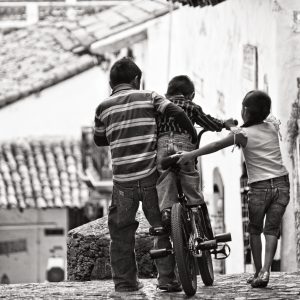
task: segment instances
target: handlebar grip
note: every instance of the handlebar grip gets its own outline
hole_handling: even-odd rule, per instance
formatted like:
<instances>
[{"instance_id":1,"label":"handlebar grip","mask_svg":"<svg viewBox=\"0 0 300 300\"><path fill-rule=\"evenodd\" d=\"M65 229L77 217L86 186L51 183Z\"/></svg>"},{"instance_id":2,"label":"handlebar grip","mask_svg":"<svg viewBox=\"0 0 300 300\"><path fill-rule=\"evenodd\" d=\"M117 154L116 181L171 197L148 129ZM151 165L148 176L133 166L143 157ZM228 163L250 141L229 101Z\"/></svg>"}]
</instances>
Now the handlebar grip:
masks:
<instances>
[{"instance_id":1,"label":"handlebar grip","mask_svg":"<svg viewBox=\"0 0 300 300\"><path fill-rule=\"evenodd\" d=\"M179 160L180 156L179 154L174 154L170 156L163 159L162 158L161 165L162 169L165 170L169 168L170 166L174 164Z\"/></svg>"},{"instance_id":2,"label":"handlebar grip","mask_svg":"<svg viewBox=\"0 0 300 300\"><path fill-rule=\"evenodd\" d=\"M236 125L238 125L238 120L234 119L234 125L238 126Z\"/></svg>"},{"instance_id":3,"label":"handlebar grip","mask_svg":"<svg viewBox=\"0 0 300 300\"><path fill-rule=\"evenodd\" d=\"M219 243L220 242L228 242L232 240L231 238L231 234L229 233L222 233L224 234L219 234L215 236L215 240Z\"/></svg>"}]
</instances>

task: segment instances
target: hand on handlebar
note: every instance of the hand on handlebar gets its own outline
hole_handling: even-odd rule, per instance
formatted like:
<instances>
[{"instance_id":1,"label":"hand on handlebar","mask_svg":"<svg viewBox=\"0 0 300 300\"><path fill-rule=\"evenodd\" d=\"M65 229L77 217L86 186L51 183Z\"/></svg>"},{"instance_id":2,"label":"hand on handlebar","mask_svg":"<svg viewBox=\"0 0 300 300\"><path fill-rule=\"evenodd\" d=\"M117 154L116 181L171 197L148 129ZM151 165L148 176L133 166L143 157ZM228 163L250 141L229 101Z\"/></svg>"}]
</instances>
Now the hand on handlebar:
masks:
<instances>
[{"instance_id":1,"label":"hand on handlebar","mask_svg":"<svg viewBox=\"0 0 300 300\"><path fill-rule=\"evenodd\" d=\"M230 130L230 127L234 127L238 125L238 121L232 118L230 118L226 120L225 119L224 126L227 130Z\"/></svg>"}]
</instances>

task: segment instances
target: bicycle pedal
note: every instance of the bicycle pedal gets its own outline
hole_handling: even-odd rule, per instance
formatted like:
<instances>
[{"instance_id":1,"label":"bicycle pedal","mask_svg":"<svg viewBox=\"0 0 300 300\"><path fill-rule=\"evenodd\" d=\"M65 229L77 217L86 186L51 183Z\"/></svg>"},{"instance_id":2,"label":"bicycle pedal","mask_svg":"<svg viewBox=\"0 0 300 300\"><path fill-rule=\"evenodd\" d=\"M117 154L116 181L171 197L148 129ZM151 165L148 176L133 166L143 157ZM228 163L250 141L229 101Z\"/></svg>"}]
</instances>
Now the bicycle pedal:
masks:
<instances>
[{"instance_id":1,"label":"bicycle pedal","mask_svg":"<svg viewBox=\"0 0 300 300\"><path fill-rule=\"evenodd\" d=\"M231 252L231 250L229 246L230 245L224 244L218 249L215 249L211 250L211 254L213 254L215 259L220 260L226 259L230 254ZM217 245L219 246L220 246L220 245Z\"/></svg>"},{"instance_id":2,"label":"bicycle pedal","mask_svg":"<svg viewBox=\"0 0 300 300\"><path fill-rule=\"evenodd\" d=\"M161 249L153 249L149 251L151 259L155 259L165 257L173 253L173 250L171 249L163 248Z\"/></svg>"},{"instance_id":3,"label":"bicycle pedal","mask_svg":"<svg viewBox=\"0 0 300 300\"><path fill-rule=\"evenodd\" d=\"M149 234L153 236L158 236L163 235L167 233L164 227L160 226L161 227L150 227L149 230Z\"/></svg>"}]
</instances>

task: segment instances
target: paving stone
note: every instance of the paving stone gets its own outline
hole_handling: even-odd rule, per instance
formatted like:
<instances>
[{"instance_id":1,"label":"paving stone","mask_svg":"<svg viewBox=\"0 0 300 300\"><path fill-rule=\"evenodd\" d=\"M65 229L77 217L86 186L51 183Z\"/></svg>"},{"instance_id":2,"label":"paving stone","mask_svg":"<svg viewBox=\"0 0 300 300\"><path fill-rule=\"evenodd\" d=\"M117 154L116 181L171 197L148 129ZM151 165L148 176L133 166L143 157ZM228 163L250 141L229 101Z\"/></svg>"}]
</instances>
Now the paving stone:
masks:
<instances>
[{"instance_id":1,"label":"paving stone","mask_svg":"<svg viewBox=\"0 0 300 300\"><path fill-rule=\"evenodd\" d=\"M0 285L0 299L22 300L23 299L50 299L71 300L96 299L100 300L109 299L134 300L150 300L154 299L171 300L187 299L186 295L182 292L174 293L167 293L156 289L156 279L140 279L144 286L140 291L128 293L118 293L113 291L113 284L111 280L76 282L67 281L56 283L40 283ZM254 289L249 285L246 284L246 280L249 275L247 272L243 274L229 275L216 275L214 285L210 287L205 287L202 282L200 277L198 277L198 287L196 295L188 299L222 300L223 299L229 300L233 299L238 300L262 299L279 300L296 300L300 299L300 273L275 273L271 275L269 284L267 288L258 289ZM287 282L287 284L282 284L282 282Z\"/></svg>"}]
</instances>

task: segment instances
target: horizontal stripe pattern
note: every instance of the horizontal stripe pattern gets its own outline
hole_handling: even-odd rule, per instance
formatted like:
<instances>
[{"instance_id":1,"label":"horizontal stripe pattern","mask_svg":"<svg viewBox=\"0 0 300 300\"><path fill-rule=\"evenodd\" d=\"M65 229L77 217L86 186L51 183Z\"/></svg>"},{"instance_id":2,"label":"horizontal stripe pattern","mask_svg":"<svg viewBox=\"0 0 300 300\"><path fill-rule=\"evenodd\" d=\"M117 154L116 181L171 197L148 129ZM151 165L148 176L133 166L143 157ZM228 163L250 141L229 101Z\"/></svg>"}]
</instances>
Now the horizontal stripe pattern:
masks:
<instances>
[{"instance_id":1,"label":"horizontal stripe pattern","mask_svg":"<svg viewBox=\"0 0 300 300\"><path fill-rule=\"evenodd\" d=\"M126 128L128 129L132 127L142 126L149 125L155 125L156 123L154 119L152 118L138 118L136 119L123 121L114 123L108 126L106 130L106 134L109 135L114 131L119 130L125 130Z\"/></svg>"},{"instance_id":2,"label":"horizontal stripe pattern","mask_svg":"<svg viewBox=\"0 0 300 300\"><path fill-rule=\"evenodd\" d=\"M170 101L159 95L153 92L133 90L130 85L120 85L114 90L112 95L98 106L95 117L95 129L94 134L98 137L106 137L111 149L113 172L114 180L119 181L127 181L140 179L149 175L156 170L156 145L157 137L156 112L163 112Z\"/></svg>"},{"instance_id":3,"label":"horizontal stripe pattern","mask_svg":"<svg viewBox=\"0 0 300 300\"><path fill-rule=\"evenodd\" d=\"M154 141L156 141L156 137L154 134L150 134L150 135L141 136L126 138L120 139L115 141L111 143L110 147L113 149L122 147L126 147L144 143L150 143Z\"/></svg>"},{"instance_id":4,"label":"horizontal stripe pattern","mask_svg":"<svg viewBox=\"0 0 300 300\"><path fill-rule=\"evenodd\" d=\"M156 166L152 167L154 168L144 170L142 171L136 172L120 175L114 175L114 180L118 181L119 182L124 182L128 181L128 178L130 178L130 180L137 180L150 175L155 171L156 171Z\"/></svg>"},{"instance_id":5,"label":"horizontal stripe pattern","mask_svg":"<svg viewBox=\"0 0 300 300\"><path fill-rule=\"evenodd\" d=\"M102 121L110 115L112 114L121 112L124 113L127 111L134 109L153 108L153 106L150 101L135 101L135 102L122 105L116 105L113 107L111 107L103 111L101 115L101 119Z\"/></svg>"}]
</instances>

